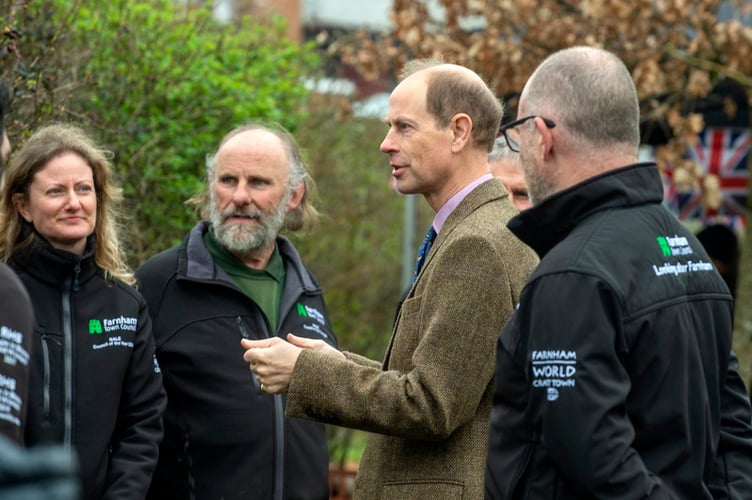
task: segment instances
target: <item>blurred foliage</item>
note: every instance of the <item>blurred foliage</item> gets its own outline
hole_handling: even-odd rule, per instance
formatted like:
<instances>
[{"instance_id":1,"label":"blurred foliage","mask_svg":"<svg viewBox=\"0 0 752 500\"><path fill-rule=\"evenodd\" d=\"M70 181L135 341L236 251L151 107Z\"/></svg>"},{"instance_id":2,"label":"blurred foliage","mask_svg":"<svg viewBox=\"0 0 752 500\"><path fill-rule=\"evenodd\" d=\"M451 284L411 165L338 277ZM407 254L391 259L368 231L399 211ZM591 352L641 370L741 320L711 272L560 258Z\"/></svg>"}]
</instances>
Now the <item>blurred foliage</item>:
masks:
<instances>
[{"instance_id":1,"label":"blurred foliage","mask_svg":"<svg viewBox=\"0 0 752 500\"><path fill-rule=\"evenodd\" d=\"M685 183L703 189L705 203L711 206L719 202L718 183L704 178L706 174L691 162L682 159L688 143L692 143L704 127L703 116L691 107L710 92L721 79L730 79L747 89L747 97L752 103L752 26L742 26L738 16L752 16L752 4L747 0L667 0L663 1L647 0L597 0L577 2L554 0L441 0L434 2L423 0L393 0L390 14L395 28L378 36L362 30L331 44L329 50L359 70L365 78L376 79L393 74L411 57L438 57L469 67L483 76L498 95L504 98L514 115L517 98L530 74L543 59L554 51L575 45L591 45L611 50L622 58L632 74L640 100L644 132L667 137L667 142L658 147L656 157L661 168L670 167ZM723 105L730 119L741 111L730 99ZM723 22L717 14L723 5L729 15ZM429 7L432 3L440 5L436 10Z\"/></svg>"},{"instance_id":2,"label":"blurred foliage","mask_svg":"<svg viewBox=\"0 0 752 500\"><path fill-rule=\"evenodd\" d=\"M284 39L285 25L279 18L266 25L253 24L246 18L231 25L222 25L213 20L210 8L181 8L171 0L109 0L41 0L25 3L4 4L11 16L4 22L21 33L5 76L15 86L14 119L9 125L12 140L17 143L41 123L52 120L73 121L88 129L104 147L114 152L116 168L124 186L131 222L130 260L133 265L178 241L195 222L194 215L182 203L201 188L205 157L232 127L254 118L274 119L294 131L304 114L299 110L308 97L303 80L318 68L319 59L311 45L299 45Z\"/></svg>"},{"instance_id":3,"label":"blurred foliage","mask_svg":"<svg viewBox=\"0 0 752 500\"><path fill-rule=\"evenodd\" d=\"M15 94L8 131L16 148L38 125L55 120L76 122L89 130L102 145L114 152L114 163L125 191L131 236L130 263L136 266L152 255L178 242L197 220L183 202L203 187L205 155L214 149L223 135L236 125L254 118L274 119L294 132L318 187L317 205L324 215L318 227L308 234L288 234L324 288L328 310L341 347L380 360L388 340L401 293L400 286L404 197L389 189L389 164L378 148L387 128L378 120L353 119L348 99L308 95L303 80L318 75L319 59L311 45L296 45L284 39L282 21L260 26L245 19L233 25L217 25L207 9L178 7L170 0L137 1L39 0L18 3L0 0L7 28L0 60L4 79L12 84ZM331 426L331 451L337 462L358 459L363 442L363 433ZM422 229L431 219L430 209L420 201L417 214Z\"/></svg>"}]
</instances>

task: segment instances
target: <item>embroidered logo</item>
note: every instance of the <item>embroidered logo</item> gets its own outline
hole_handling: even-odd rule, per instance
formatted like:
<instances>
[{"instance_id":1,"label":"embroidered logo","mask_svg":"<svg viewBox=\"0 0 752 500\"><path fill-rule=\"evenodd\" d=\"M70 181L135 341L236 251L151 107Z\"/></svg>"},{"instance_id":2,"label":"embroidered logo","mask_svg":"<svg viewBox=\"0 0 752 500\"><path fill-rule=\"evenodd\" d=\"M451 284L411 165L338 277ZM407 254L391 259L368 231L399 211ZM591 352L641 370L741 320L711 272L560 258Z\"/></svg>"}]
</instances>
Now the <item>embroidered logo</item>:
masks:
<instances>
[{"instance_id":1,"label":"embroidered logo","mask_svg":"<svg viewBox=\"0 0 752 500\"><path fill-rule=\"evenodd\" d=\"M298 303L297 306L297 312L299 316L304 317L308 317L305 306L302 304Z\"/></svg>"},{"instance_id":2,"label":"embroidered logo","mask_svg":"<svg viewBox=\"0 0 752 500\"><path fill-rule=\"evenodd\" d=\"M532 386L536 388L546 388L547 401L554 401L559 398L561 389L575 387L576 384L575 377L577 370L577 355L575 351L559 350L537 350L531 352L532 377Z\"/></svg>"},{"instance_id":3,"label":"embroidered logo","mask_svg":"<svg viewBox=\"0 0 752 500\"><path fill-rule=\"evenodd\" d=\"M296 306L298 315L302 317L308 317L315 320L320 324L324 326L326 325L325 316L316 308L299 303L298 302Z\"/></svg>"},{"instance_id":4,"label":"embroidered logo","mask_svg":"<svg viewBox=\"0 0 752 500\"><path fill-rule=\"evenodd\" d=\"M670 246L668 244L665 237L659 235L656 239L661 250L663 256L665 257L670 256L672 255Z\"/></svg>"},{"instance_id":5,"label":"embroidered logo","mask_svg":"<svg viewBox=\"0 0 752 500\"><path fill-rule=\"evenodd\" d=\"M103 332L101 321L97 319L89 319L88 326L89 324L89 334L102 334Z\"/></svg>"},{"instance_id":6,"label":"embroidered logo","mask_svg":"<svg viewBox=\"0 0 752 500\"><path fill-rule=\"evenodd\" d=\"M686 237L676 235L674 236L660 236L656 237L656 240L663 256L666 257L682 255L688 255L694 253Z\"/></svg>"},{"instance_id":7,"label":"embroidered logo","mask_svg":"<svg viewBox=\"0 0 752 500\"><path fill-rule=\"evenodd\" d=\"M138 318L132 317L119 316L119 317L99 319L89 319L88 324L89 335L100 335L107 334L106 338L98 339L94 342L101 342L92 345L92 350L97 350L118 347L133 348L134 344L130 339L132 335L126 332L136 332L138 328Z\"/></svg>"}]
</instances>

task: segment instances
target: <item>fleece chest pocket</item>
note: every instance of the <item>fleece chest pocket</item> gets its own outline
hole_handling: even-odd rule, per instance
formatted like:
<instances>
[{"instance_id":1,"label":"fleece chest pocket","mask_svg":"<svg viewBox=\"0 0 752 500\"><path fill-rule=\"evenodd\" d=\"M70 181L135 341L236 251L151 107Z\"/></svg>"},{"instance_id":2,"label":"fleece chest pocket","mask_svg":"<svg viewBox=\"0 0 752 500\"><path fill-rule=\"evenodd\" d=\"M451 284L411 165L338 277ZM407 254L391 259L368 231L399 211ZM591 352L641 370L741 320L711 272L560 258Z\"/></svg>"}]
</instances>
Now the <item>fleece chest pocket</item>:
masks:
<instances>
[{"instance_id":1,"label":"fleece chest pocket","mask_svg":"<svg viewBox=\"0 0 752 500\"><path fill-rule=\"evenodd\" d=\"M35 330L37 340L35 351L36 362L32 366L31 384L34 389L32 394L41 394L42 415L45 420L49 420L52 405L51 400L52 394L58 394L62 392L52 388L52 384L60 384L64 377L63 369L64 355L64 338L62 334L48 331L43 329ZM37 388L42 389L37 392Z\"/></svg>"},{"instance_id":2,"label":"fleece chest pocket","mask_svg":"<svg viewBox=\"0 0 752 500\"><path fill-rule=\"evenodd\" d=\"M135 317L130 323L126 317L124 321L116 322L101 320L89 320L85 331L78 331L75 335L75 341L78 345L77 351L79 358L79 366L86 366L86 373L109 373L113 381L127 370L134 350L138 326ZM108 382L94 379L86 383L107 386Z\"/></svg>"}]
</instances>

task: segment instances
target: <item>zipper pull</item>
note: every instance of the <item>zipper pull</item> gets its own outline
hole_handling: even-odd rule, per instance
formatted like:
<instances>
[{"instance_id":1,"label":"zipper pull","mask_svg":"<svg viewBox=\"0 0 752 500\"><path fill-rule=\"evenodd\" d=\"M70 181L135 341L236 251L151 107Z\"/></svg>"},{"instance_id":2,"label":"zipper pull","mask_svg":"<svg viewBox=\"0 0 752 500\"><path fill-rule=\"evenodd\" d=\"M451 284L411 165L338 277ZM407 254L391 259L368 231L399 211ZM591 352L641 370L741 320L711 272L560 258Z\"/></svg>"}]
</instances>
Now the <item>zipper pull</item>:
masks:
<instances>
[{"instance_id":1,"label":"zipper pull","mask_svg":"<svg viewBox=\"0 0 752 500\"><path fill-rule=\"evenodd\" d=\"M80 262L77 262L74 268L74 272L73 289L74 292L78 292L80 289L79 277L81 269Z\"/></svg>"},{"instance_id":2,"label":"zipper pull","mask_svg":"<svg viewBox=\"0 0 752 500\"><path fill-rule=\"evenodd\" d=\"M239 328L241 336L245 339L251 339L251 338L239 314L236 318L236 322ZM249 366L249 371L250 373L258 394L265 394L261 390L260 385L253 372Z\"/></svg>"}]
</instances>

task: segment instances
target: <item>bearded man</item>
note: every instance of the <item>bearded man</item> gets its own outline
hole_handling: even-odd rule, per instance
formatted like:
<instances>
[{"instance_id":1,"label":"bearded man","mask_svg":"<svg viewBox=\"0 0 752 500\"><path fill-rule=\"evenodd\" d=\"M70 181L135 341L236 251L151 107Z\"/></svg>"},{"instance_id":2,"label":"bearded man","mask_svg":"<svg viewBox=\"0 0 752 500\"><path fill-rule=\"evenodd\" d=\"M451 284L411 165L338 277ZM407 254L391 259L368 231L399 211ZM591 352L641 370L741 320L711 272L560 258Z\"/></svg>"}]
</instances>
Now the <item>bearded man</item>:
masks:
<instances>
[{"instance_id":1,"label":"bearded man","mask_svg":"<svg viewBox=\"0 0 752 500\"><path fill-rule=\"evenodd\" d=\"M320 287L289 240L279 234L284 229L294 231L312 225L318 215L308 196L314 185L302 161L297 144L289 132L276 125L255 123L234 129L223 138L215 154L206 157L207 191L192 201L201 208L202 219L180 244L151 258L137 270L141 291L150 308L158 360L168 397L164 440L148 498L242 499L246 498L283 499L301 498L328 499L328 454L324 425L285 417L285 397L264 393L244 361L240 338L258 340L291 333L337 346Z\"/></svg>"}]
</instances>

